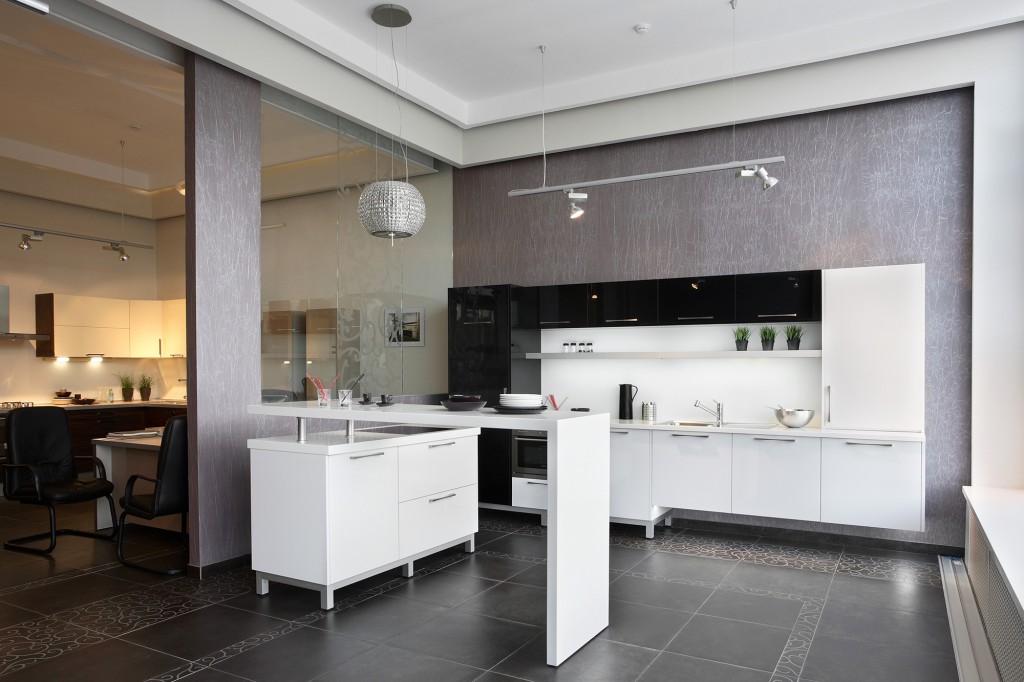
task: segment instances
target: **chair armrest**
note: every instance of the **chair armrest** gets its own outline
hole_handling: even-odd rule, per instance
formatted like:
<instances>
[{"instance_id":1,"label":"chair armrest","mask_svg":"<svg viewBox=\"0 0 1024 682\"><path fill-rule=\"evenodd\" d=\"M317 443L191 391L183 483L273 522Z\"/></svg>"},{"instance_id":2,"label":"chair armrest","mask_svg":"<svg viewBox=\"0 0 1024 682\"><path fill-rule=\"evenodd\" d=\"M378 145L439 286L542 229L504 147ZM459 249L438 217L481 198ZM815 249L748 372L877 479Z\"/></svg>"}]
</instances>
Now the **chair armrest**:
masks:
<instances>
[{"instance_id":1,"label":"chair armrest","mask_svg":"<svg viewBox=\"0 0 1024 682\"><path fill-rule=\"evenodd\" d=\"M156 479L139 474L135 474L130 476L126 483L124 497L126 505L130 505L133 494L133 489L136 481L140 479L151 482L155 484L159 481Z\"/></svg>"},{"instance_id":2,"label":"chair armrest","mask_svg":"<svg viewBox=\"0 0 1024 682\"><path fill-rule=\"evenodd\" d=\"M74 456L74 459L79 460L91 460L94 465L94 469L98 477L108 481L106 474L105 467L102 461L97 457L93 455L89 455L87 456Z\"/></svg>"},{"instance_id":3,"label":"chair armrest","mask_svg":"<svg viewBox=\"0 0 1024 682\"><path fill-rule=\"evenodd\" d=\"M6 469L24 468L29 470L32 476L37 499L42 499L41 490L41 482L38 469L35 465L25 464L3 464L2 466Z\"/></svg>"}]
</instances>

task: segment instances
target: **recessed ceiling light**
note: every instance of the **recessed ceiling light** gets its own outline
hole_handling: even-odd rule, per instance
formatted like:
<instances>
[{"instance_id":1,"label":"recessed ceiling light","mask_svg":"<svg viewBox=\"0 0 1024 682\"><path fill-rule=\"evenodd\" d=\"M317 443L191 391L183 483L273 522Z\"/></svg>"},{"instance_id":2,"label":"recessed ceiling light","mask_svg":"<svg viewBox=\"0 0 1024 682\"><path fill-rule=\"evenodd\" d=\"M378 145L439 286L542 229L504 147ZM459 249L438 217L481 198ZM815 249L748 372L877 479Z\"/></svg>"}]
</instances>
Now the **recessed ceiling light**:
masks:
<instances>
[{"instance_id":1,"label":"recessed ceiling light","mask_svg":"<svg viewBox=\"0 0 1024 682\"><path fill-rule=\"evenodd\" d=\"M643 35L647 34L650 30L650 25L646 23L638 23L632 28L638 35Z\"/></svg>"}]
</instances>

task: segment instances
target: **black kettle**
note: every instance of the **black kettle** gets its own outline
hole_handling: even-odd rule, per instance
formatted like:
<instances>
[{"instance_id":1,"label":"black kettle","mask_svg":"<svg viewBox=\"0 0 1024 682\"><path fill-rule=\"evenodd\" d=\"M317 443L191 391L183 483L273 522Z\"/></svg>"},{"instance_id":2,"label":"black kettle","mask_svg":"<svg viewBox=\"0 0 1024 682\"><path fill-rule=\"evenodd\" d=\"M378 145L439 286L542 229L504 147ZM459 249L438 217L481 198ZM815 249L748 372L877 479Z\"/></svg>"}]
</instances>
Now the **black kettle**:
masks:
<instances>
[{"instance_id":1,"label":"black kettle","mask_svg":"<svg viewBox=\"0 0 1024 682\"><path fill-rule=\"evenodd\" d=\"M638 391L637 387L631 384L620 384L619 411L618 419L623 420L633 420L633 402Z\"/></svg>"}]
</instances>

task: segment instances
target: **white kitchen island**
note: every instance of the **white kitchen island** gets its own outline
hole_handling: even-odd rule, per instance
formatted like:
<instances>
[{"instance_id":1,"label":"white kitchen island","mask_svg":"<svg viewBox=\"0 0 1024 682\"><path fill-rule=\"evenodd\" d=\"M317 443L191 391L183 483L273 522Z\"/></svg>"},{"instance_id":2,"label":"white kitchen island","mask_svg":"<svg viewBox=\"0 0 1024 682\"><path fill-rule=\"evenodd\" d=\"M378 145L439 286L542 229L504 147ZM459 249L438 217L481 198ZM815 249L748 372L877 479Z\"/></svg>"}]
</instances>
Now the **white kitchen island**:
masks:
<instances>
[{"instance_id":1,"label":"white kitchen island","mask_svg":"<svg viewBox=\"0 0 1024 682\"><path fill-rule=\"evenodd\" d=\"M607 413L547 412L536 415L502 415L488 408L473 412L451 412L440 406L401 404L383 408L374 406L318 407L315 402L292 402L249 406L251 414L293 417L297 419L297 435L258 440L258 448L270 448L277 441L283 451L300 443L315 440L315 435L306 436L306 419L396 423L455 428L468 427L545 431L548 437L548 486L547 663L555 667L560 664L609 625L609 554L608 531L609 505L609 420ZM250 441L250 448L256 447L257 441Z\"/></svg>"}]
</instances>

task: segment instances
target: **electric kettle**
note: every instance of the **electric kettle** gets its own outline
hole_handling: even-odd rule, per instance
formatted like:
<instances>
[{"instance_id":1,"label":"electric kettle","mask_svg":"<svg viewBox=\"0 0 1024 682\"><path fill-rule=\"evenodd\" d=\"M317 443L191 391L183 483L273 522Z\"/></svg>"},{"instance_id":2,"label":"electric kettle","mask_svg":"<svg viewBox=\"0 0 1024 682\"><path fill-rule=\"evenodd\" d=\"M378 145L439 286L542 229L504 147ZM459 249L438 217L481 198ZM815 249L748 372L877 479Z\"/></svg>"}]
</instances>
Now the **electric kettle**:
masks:
<instances>
[{"instance_id":1,"label":"electric kettle","mask_svg":"<svg viewBox=\"0 0 1024 682\"><path fill-rule=\"evenodd\" d=\"M623 420L633 420L633 401L637 394L638 388L631 384L620 384L619 411L618 419Z\"/></svg>"}]
</instances>

